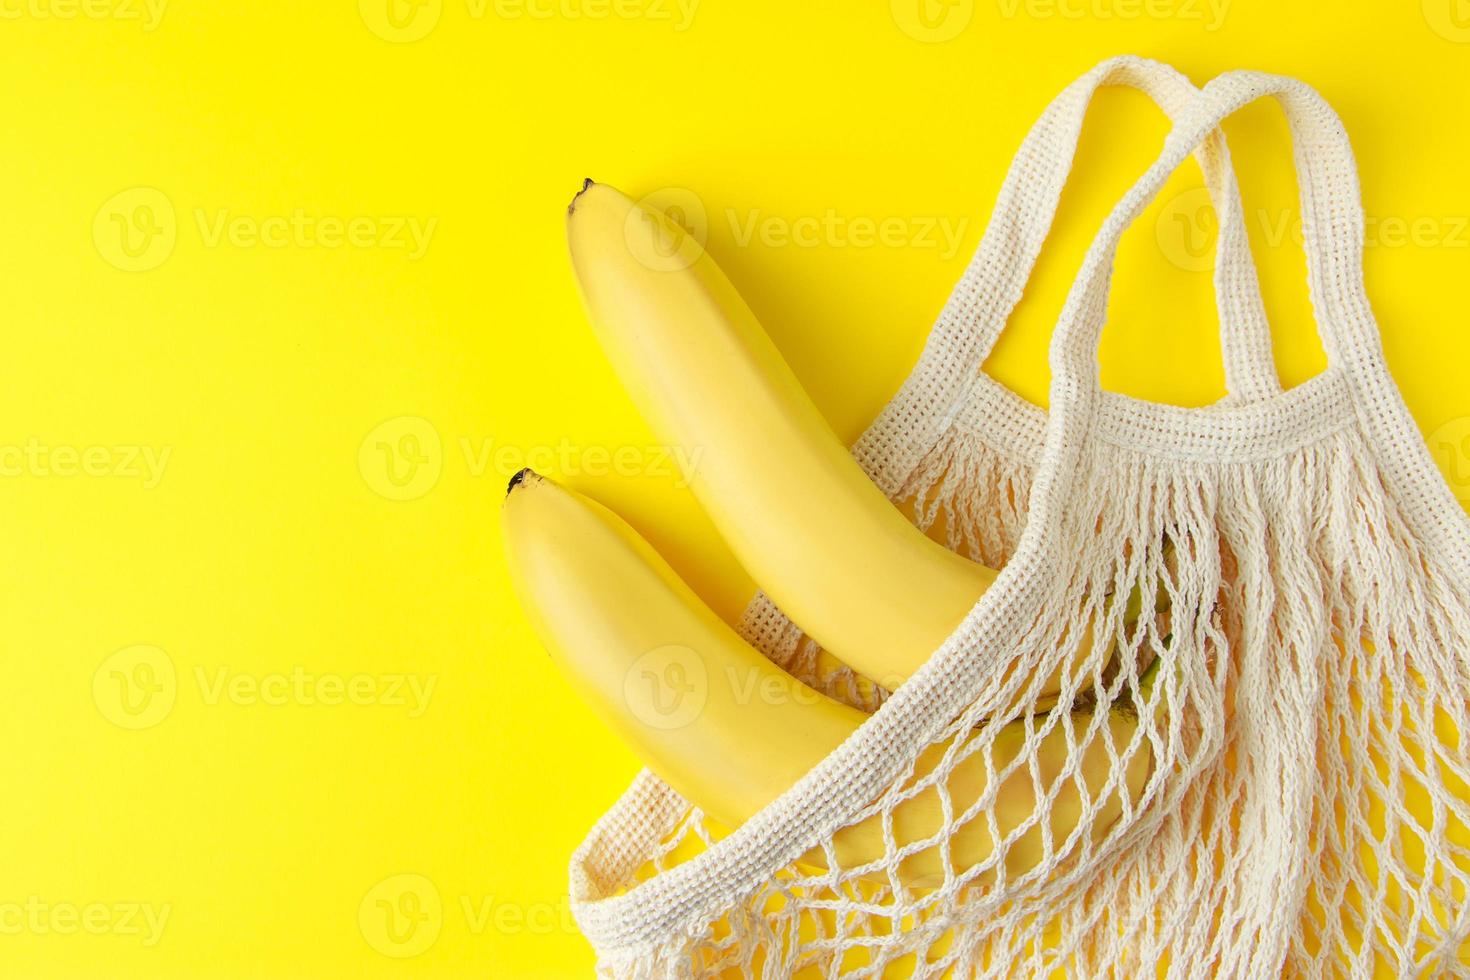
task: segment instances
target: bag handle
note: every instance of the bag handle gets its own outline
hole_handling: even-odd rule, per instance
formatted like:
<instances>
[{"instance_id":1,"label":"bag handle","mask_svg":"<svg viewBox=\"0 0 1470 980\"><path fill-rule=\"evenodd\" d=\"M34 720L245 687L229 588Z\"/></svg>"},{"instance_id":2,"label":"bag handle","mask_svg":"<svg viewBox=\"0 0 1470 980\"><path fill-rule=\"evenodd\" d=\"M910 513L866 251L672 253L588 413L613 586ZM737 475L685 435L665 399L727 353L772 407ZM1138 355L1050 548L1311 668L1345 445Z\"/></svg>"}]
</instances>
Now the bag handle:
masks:
<instances>
[{"instance_id":1,"label":"bag handle","mask_svg":"<svg viewBox=\"0 0 1470 980\"><path fill-rule=\"evenodd\" d=\"M1470 577L1470 523L1438 471L1386 364L1378 328L1364 289L1363 270L1365 222L1354 152L1339 116L1313 88L1295 79L1250 71L1227 72L1208 83L1176 123L1158 159L1119 202L1095 238L1057 324L1049 354L1052 373L1051 404L1047 441L1033 494L1031 524L1046 524L1064 505L1078 454L1102 390L1097 352L1105 323L1111 272L1121 236L1162 189L1172 172L1204 141L1214 138L1223 119L1261 97L1274 97L1282 106L1293 137L1293 158L1298 177L1308 285L1319 337L1328 357L1327 374L1342 377L1353 396L1360 420L1405 514L1448 567Z\"/></svg>"},{"instance_id":2,"label":"bag handle","mask_svg":"<svg viewBox=\"0 0 1470 980\"><path fill-rule=\"evenodd\" d=\"M1139 88L1177 122L1200 92L1189 79L1169 65L1127 55L1105 61L1071 84L1049 105L1024 140L1011 165L981 243L941 317L940 330L952 337L969 332L975 341L971 357L956 359L978 367L990 352L1020 300L1050 230L1071 168L1087 110L1098 89L1111 84ZM1223 133L1214 130L1198 141L1197 157L1219 217L1215 283L1227 386L1231 399L1255 400L1281 391L1272 356L1270 331L1249 244L1238 186Z\"/></svg>"},{"instance_id":3,"label":"bag handle","mask_svg":"<svg viewBox=\"0 0 1470 980\"><path fill-rule=\"evenodd\" d=\"M1339 118L1312 88L1291 78L1244 71L1226 73L1208 83L1171 132L1160 156L1116 206L1094 240L1060 319L1050 350L1055 392L1065 396L1068 388L1100 391L1098 348L1106 314L1111 272L1121 236L1155 198L1173 172L1201 142L1214 137L1222 120L1260 97L1273 96L1283 105L1293 134L1295 166L1298 172L1309 288L1319 332L1331 365L1347 368L1362 364L1366 353L1378 350L1378 338L1370 316L1365 319L1361 291L1349 291L1348 284L1361 281L1364 223L1353 154Z\"/></svg>"}]
</instances>

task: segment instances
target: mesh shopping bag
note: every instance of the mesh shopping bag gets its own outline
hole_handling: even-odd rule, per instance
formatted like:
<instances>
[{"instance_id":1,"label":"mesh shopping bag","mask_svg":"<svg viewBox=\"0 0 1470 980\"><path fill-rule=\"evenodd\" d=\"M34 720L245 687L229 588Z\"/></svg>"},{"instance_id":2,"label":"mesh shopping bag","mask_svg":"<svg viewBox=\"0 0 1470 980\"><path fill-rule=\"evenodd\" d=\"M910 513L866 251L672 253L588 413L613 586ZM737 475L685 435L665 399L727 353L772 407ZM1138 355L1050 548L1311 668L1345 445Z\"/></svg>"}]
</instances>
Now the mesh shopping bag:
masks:
<instances>
[{"instance_id":1,"label":"mesh shopping bag","mask_svg":"<svg viewBox=\"0 0 1470 980\"><path fill-rule=\"evenodd\" d=\"M1098 83L1167 75L1142 61L1109 62L1062 94L1026 141L997 204L997 216L912 377L855 451L893 498L918 497L921 517L943 511L957 543L1006 567L960 628L849 740L762 813L716 840L700 814L647 773L594 830L572 861L574 909L606 976L1152 975L1163 968L1182 976L1448 974L1470 930L1466 704L1470 687L1470 523L1437 473L1389 376L1361 283L1363 221L1351 151L1336 116L1309 87L1253 72L1223 75L1186 103L1164 101L1179 119L1160 159L1120 203L1092 246L1053 336L1049 416L1000 389L978 367L1018 295L1050 220L1084 105ZM1101 389L1096 356L1118 238L1200 144L1221 213L1219 291L1230 398L1201 410L1147 403ZM1263 94L1280 99L1295 134L1311 292L1330 367L1315 379L1284 393L1277 384L1231 177L1221 176L1218 122ZM892 834L893 812L920 793L942 800L942 825L918 840ZM833 835L863 820L885 827L885 853L861 865L844 864ZM760 602L745 625L779 660L800 645ZM1159 596L1158 615L1129 616L1123 596ZM917 884L904 870L920 857L940 871ZM979 795L954 795L952 786L979 773ZM1029 808L1001 813L1017 785ZM1056 698L1042 697L1043 678L1062 678ZM674 860L691 839L703 852Z\"/></svg>"}]
</instances>

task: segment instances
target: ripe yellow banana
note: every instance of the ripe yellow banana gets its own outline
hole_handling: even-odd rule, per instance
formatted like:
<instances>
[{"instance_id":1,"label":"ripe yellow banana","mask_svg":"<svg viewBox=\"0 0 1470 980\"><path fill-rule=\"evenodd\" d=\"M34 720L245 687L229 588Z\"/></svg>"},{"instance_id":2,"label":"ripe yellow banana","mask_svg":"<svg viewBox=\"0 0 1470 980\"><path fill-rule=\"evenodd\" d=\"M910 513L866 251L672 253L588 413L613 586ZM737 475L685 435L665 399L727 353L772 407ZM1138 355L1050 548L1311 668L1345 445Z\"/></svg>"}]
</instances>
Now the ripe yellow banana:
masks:
<instances>
[{"instance_id":1,"label":"ripe yellow banana","mask_svg":"<svg viewBox=\"0 0 1470 980\"><path fill-rule=\"evenodd\" d=\"M697 597L645 540L608 509L527 470L513 479L503 510L504 533L514 587L540 638L579 694L670 785L726 827L737 827L805 775L864 722L866 715L804 686L747 644ZM1036 779L1025 761L999 785L993 811L1002 838L1014 833L1036 810L1038 791L1056 790L1045 817L1010 843L1005 864L1013 875L1031 869L1043 858L1043 821L1058 849L1083 818L1083 801L1075 776L1055 785L1071 751L1067 734L1059 724L1036 749ZM1104 801L1089 825L1093 840L1101 838L1121 812L1124 794L1138 801L1154 759L1146 741L1136 748L1122 779L1109 788L1112 760L1099 731L1085 750L1079 774L1090 798ZM938 790L933 786L894 807L892 829L899 846L936 835L945 823ZM840 865L850 868L882 859L886 851L880 816L841 830L834 839ZM982 750L957 765L945 782L956 815L986 794L990 780ZM950 842L952 866L959 872L993 855L996 844L983 813L956 831ZM899 875L913 887L932 887L944 877L940 854L932 847L906 859ZM1024 719L1003 729L989 753L997 774L1023 754L1027 734ZM1115 751L1124 751L1139 724L1136 716L1117 709L1106 719ZM919 758L917 777L934 772L947 747L939 744ZM1086 708L1073 714L1074 727L1081 733L1092 717ZM803 857L803 863L824 867L826 859L818 849Z\"/></svg>"},{"instance_id":2,"label":"ripe yellow banana","mask_svg":"<svg viewBox=\"0 0 1470 980\"><path fill-rule=\"evenodd\" d=\"M899 686L956 629L997 574L950 551L921 532L870 481L815 407L740 295L698 242L664 214L641 206L610 186L589 181L568 210L570 254L592 324L627 390L661 437L698 455L690 486L746 570L784 612L828 652L889 689Z\"/></svg>"}]
</instances>

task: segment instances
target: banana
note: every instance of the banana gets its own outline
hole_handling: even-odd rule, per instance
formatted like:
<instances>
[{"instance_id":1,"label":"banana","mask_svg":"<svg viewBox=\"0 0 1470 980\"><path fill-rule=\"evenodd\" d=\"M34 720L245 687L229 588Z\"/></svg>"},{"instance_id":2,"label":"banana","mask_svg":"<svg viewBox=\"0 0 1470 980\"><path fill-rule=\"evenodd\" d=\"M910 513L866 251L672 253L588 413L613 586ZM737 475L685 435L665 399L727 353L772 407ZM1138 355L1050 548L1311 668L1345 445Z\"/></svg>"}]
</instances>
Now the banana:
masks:
<instances>
[{"instance_id":1,"label":"banana","mask_svg":"<svg viewBox=\"0 0 1470 980\"><path fill-rule=\"evenodd\" d=\"M868 716L799 683L746 643L700 600L645 540L608 509L528 470L512 480L503 508L504 535L514 587L539 637L577 692L657 774L722 825L735 828L794 784L853 733ZM1091 738L1077 775L1059 779L1072 748L1060 723L1034 749L1035 781L1025 747L1029 727L1043 723L1036 717L1005 725L988 753L997 775L1019 759L1016 771L1003 776L991 810L1003 839L1033 820L1039 791L1053 793L1045 820L1056 851L1084 820L1082 782L1095 809L1088 822L1093 841L1103 837L1122 811L1125 798L1137 802L1154 765L1150 742L1142 738L1120 779L1109 782L1113 762L1100 731ZM899 847L937 835L945 824L939 790L933 785L892 808L892 832ZM840 830L833 841L840 866L850 868L881 861L887 853L881 815ZM954 814L961 814L986 795L992 778L981 749L956 765L944 783ZM957 873L990 857L997 846L983 811L953 833L950 862ZM1045 855L1042 820L1037 819L1007 845L1006 867L1013 876L1033 868ZM907 857L898 871L911 887L935 887L945 876L937 846ZM1128 746L1138 726L1138 714L1116 708L1105 720L1116 753ZM917 762L916 778L935 772L949 746L941 744L928 749ZM1094 720L1089 709L1075 711L1071 723L1080 734ZM825 854L816 848L800 861L825 868Z\"/></svg>"},{"instance_id":2,"label":"banana","mask_svg":"<svg viewBox=\"0 0 1470 980\"><path fill-rule=\"evenodd\" d=\"M594 330L635 403L663 439L700 455L690 479L692 490L745 569L783 611L829 653L891 690L915 672L957 627L998 574L953 552L920 532L873 484L826 422L736 290L699 243L662 213L641 206L610 186L588 180L568 210L568 239L573 264Z\"/></svg>"}]
</instances>

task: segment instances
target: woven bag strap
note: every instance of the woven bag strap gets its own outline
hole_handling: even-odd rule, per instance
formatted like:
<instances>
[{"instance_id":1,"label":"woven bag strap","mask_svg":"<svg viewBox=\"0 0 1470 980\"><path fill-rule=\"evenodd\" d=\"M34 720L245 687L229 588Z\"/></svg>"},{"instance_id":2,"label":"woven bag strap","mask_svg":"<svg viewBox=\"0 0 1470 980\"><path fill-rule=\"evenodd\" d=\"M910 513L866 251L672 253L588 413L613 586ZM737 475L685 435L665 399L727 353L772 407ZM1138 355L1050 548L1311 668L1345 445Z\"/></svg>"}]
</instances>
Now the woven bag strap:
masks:
<instances>
[{"instance_id":1,"label":"woven bag strap","mask_svg":"<svg viewBox=\"0 0 1470 980\"><path fill-rule=\"evenodd\" d=\"M860 462L885 492L894 493L921 458L931 450L968 399L979 372L1020 301L1050 231L1072 166L1087 111L1099 88L1112 85L1133 87L1147 94L1173 119L1190 106L1200 90L1185 76L1165 63L1132 56L1107 59L1068 86L1042 113L1015 154L978 247L938 317L918 366L880 417L854 448ZM1214 279L1222 331L1221 340L1229 401L1252 401L1279 392L1280 386L1272 358L1270 330L1250 249L1238 186L1223 133L1214 132L1201 142L1197 158L1219 216Z\"/></svg>"},{"instance_id":2,"label":"woven bag strap","mask_svg":"<svg viewBox=\"0 0 1470 980\"><path fill-rule=\"evenodd\" d=\"M956 292L962 303L954 313L974 326L980 359L984 361L1022 296L1049 233L1070 172L1087 111L1099 88L1111 85L1133 86L1148 95L1175 121L1192 106L1200 90L1185 76L1167 64L1133 56L1107 60L1072 84L1050 104L1024 140L1011 165L986 232ZM1270 334L1248 238L1237 180L1223 133L1215 128L1198 141L1196 154L1211 198L1220 216L1215 279L1228 391L1237 398L1254 399L1281 390L1272 359Z\"/></svg>"},{"instance_id":3,"label":"woven bag strap","mask_svg":"<svg viewBox=\"0 0 1470 980\"><path fill-rule=\"evenodd\" d=\"M1470 583L1470 522L1437 469L1387 367L1377 324L1366 296L1363 273L1365 223L1354 153L1340 118L1313 88L1293 78L1238 70L1212 79L1180 116L1158 159L1116 206L1094 240L1057 325L1050 351L1052 378L1050 430L1043 466L1050 489L1032 500L1043 516L1054 515L1066 499L1077 448L1083 443L1101 388L1098 349L1106 315L1111 273L1121 236L1159 193L1172 173L1204 142L1214 138L1223 119L1262 97L1273 97L1281 104L1290 126L1299 187L1308 284L1318 332L1328 357L1328 371L1344 377L1395 497L1421 537L1447 565Z\"/></svg>"}]
</instances>

